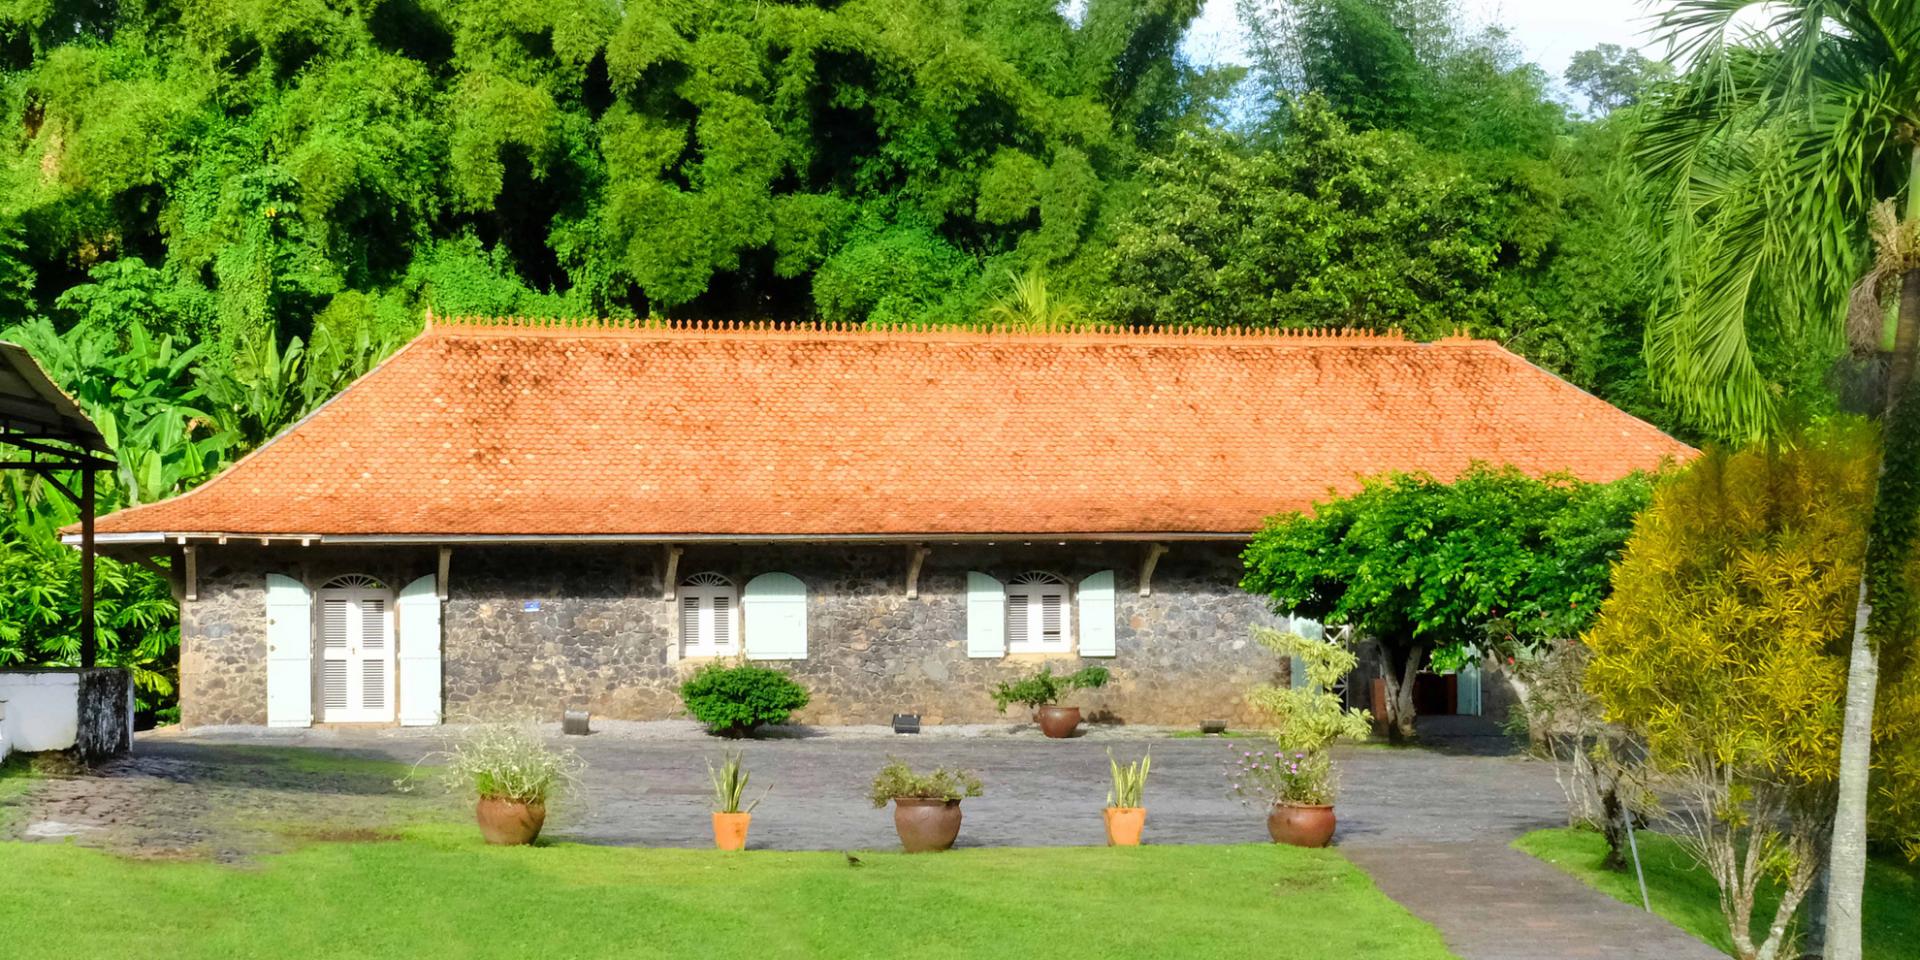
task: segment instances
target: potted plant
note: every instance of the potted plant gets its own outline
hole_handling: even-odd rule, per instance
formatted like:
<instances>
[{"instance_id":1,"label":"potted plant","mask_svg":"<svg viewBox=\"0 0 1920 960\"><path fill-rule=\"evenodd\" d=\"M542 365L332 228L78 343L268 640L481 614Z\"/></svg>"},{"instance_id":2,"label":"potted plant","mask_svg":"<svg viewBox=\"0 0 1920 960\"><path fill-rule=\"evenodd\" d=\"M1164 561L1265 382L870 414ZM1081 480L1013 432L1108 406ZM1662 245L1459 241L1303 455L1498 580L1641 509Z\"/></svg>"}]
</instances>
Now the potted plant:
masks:
<instances>
[{"instance_id":1,"label":"potted plant","mask_svg":"<svg viewBox=\"0 0 1920 960\"><path fill-rule=\"evenodd\" d=\"M1103 813L1109 846L1139 846L1147 811L1142 804L1144 786L1150 767L1150 752L1137 761L1123 767L1114 759L1110 747L1108 751L1112 780L1112 784Z\"/></svg>"},{"instance_id":2,"label":"potted plant","mask_svg":"<svg viewBox=\"0 0 1920 960\"><path fill-rule=\"evenodd\" d=\"M491 845L521 845L533 843L543 827L549 803L561 791L572 786L584 765L571 750L552 750L537 735L517 727L488 725L472 728L452 748L421 759L420 765L434 759L443 759L442 776L449 788L475 796L475 816L483 838ZM400 781L401 789L409 789L421 766L417 764L414 771Z\"/></svg>"},{"instance_id":3,"label":"potted plant","mask_svg":"<svg viewBox=\"0 0 1920 960\"><path fill-rule=\"evenodd\" d=\"M982 784L970 771L936 768L925 775L917 774L903 761L890 757L875 779L869 797L877 809L893 801L896 830L907 853L947 850L954 844L962 822L961 799L982 796Z\"/></svg>"},{"instance_id":4,"label":"potted plant","mask_svg":"<svg viewBox=\"0 0 1920 960\"><path fill-rule=\"evenodd\" d=\"M1335 643L1313 640L1265 627L1255 627L1252 633L1261 645L1304 666L1304 683L1286 689L1264 684L1250 693L1249 702L1274 720L1274 751L1242 751L1227 771L1233 793L1247 803L1259 803L1268 809L1268 831L1274 842L1309 847L1328 845L1338 824L1333 809L1337 780L1329 748L1341 739L1364 739L1372 724L1366 711L1346 708L1332 689L1358 664L1354 653Z\"/></svg>"},{"instance_id":5,"label":"potted plant","mask_svg":"<svg viewBox=\"0 0 1920 960\"><path fill-rule=\"evenodd\" d=\"M1051 738L1066 738L1072 735L1081 722L1080 708L1060 706L1058 702L1063 695L1074 690L1103 687L1111 676L1105 667L1090 666L1071 674L1054 676L1050 665L1043 665L1038 674L1017 681L1000 683L992 695L998 708L1004 711L1009 704L1018 703L1028 707L1045 735Z\"/></svg>"},{"instance_id":6,"label":"potted plant","mask_svg":"<svg viewBox=\"0 0 1920 960\"><path fill-rule=\"evenodd\" d=\"M712 823L716 847L724 851L740 851L745 845L752 813L766 795L749 803L742 809L741 802L750 779L750 773L743 767L739 751L729 751L724 755L722 765L716 768L709 759L708 766L714 799Z\"/></svg>"}]
</instances>

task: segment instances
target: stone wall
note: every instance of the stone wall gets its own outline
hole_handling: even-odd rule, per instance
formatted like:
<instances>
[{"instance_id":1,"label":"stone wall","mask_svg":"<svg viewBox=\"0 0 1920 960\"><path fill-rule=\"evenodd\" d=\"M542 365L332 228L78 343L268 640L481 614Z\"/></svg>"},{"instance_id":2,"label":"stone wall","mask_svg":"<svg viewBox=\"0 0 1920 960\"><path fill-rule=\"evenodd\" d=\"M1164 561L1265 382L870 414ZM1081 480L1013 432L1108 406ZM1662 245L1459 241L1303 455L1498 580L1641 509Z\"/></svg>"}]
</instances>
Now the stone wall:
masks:
<instances>
[{"instance_id":1,"label":"stone wall","mask_svg":"<svg viewBox=\"0 0 1920 960\"><path fill-rule=\"evenodd\" d=\"M1139 544L1001 545L932 543L913 601L904 595L909 551L902 545L686 545L677 576L713 570L740 584L763 572L785 572L801 578L809 593L808 659L777 663L811 689L814 700L796 719L819 724L885 722L894 712L919 712L927 724L999 719L988 693L995 684L1053 663L1059 672L1097 661L1114 671L1110 687L1074 695L1090 717L1109 722L1189 725L1213 716L1250 723L1243 694L1257 682L1286 682L1286 663L1250 642L1249 626L1274 621L1260 602L1236 589L1240 568L1235 544L1175 544L1158 562L1149 597L1138 595ZM520 717L556 719L567 704L582 703L601 716L650 720L680 713L677 685L702 662L679 658L673 605L662 594L663 549L649 546L456 547L443 620L445 713L451 720ZM264 722L264 574L277 571L316 586L338 573L362 571L397 586L434 570L432 550L269 550L235 546L203 554L199 600L188 603L183 632L183 718L187 724ZM973 659L966 655L966 573L977 570L1005 581L1028 570L1047 570L1076 584L1089 573L1113 569L1116 582L1116 656L1083 661L1074 656Z\"/></svg>"}]
</instances>

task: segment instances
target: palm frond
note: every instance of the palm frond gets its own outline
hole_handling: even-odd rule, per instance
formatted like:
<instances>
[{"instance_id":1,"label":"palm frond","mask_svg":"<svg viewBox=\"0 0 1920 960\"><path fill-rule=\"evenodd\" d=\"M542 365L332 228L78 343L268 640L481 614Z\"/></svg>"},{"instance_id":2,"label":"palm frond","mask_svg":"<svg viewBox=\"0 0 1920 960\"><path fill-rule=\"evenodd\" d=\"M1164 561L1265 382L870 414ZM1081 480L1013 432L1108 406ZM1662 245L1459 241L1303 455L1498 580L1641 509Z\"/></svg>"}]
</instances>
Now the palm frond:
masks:
<instances>
[{"instance_id":1,"label":"palm frond","mask_svg":"<svg viewBox=\"0 0 1920 960\"><path fill-rule=\"evenodd\" d=\"M1919 4L1912 0L1817 0L1764 4L1722 0L1676 0L1659 20L1674 48L1695 61L1686 78L1650 103L1646 123L1630 147L1630 162L1657 202L1646 261L1659 270L1660 301L1646 331L1647 360L1663 395L1713 435L1744 441L1770 432L1778 422L1776 389L1754 356L1754 337L1774 337L1804 351L1839 351L1844 338L1850 291L1868 264L1867 222L1875 203L1906 188L1904 161L1914 126L1916 78L1910 63Z\"/></svg>"}]
</instances>

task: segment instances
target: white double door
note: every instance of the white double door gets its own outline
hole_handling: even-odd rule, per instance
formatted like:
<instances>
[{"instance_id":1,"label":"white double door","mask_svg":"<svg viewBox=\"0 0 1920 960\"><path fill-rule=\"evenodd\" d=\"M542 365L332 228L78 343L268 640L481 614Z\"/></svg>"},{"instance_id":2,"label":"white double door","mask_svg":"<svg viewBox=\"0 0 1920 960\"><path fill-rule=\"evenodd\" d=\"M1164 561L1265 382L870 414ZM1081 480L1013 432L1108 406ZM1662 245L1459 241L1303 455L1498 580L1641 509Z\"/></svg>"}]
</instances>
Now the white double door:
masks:
<instances>
[{"instance_id":1,"label":"white double door","mask_svg":"<svg viewBox=\"0 0 1920 960\"><path fill-rule=\"evenodd\" d=\"M392 597L384 588L329 588L319 591L317 617L319 660L316 696L321 722L385 722L394 719L394 622Z\"/></svg>"}]
</instances>

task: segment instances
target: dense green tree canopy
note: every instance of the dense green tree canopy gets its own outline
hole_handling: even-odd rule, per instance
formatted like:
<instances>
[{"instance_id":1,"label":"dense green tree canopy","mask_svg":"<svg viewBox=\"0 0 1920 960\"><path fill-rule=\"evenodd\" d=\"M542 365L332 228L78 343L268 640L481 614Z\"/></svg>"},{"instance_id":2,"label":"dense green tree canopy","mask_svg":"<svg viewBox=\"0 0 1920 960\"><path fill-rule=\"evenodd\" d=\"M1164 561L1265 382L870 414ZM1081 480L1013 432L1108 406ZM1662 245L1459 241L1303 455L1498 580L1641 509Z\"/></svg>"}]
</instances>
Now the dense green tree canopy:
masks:
<instances>
[{"instance_id":1,"label":"dense green tree canopy","mask_svg":"<svg viewBox=\"0 0 1920 960\"><path fill-rule=\"evenodd\" d=\"M1508 655L1583 631L1609 592L1609 572L1650 493L1650 479L1637 475L1606 485L1561 478L1535 479L1514 470L1477 466L1449 484L1424 475L1389 475L1368 480L1358 493L1315 504L1311 511L1274 516L1246 548L1243 589L1269 597L1275 610L1353 627L1379 642L1388 659L1388 683L1396 691L1389 709L1398 733L1412 734L1411 677L1431 657L1436 666L1451 667L1467 661L1469 648Z\"/></svg>"},{"instance_id":2,"label":"dense green tree canopy","mask_svg":"<svg viewBox=\"0 0 1920 960\"><path fill-rule=\"evenodd\" d=\"M960 318L983 297L984 264L1044 265L1073 255L1102 203L1103 183L1176 128L1206 84L1174 52L1199 0L1092 0L1077 23L1041 0L873 0L783 3L403 0L358 4L240 0L230 3L19 3L0 10L5 114L20 118L0 192L15 307L71 320L91 312L211 339L223 351L270 330L283 341L326 324L337 334L404 332L426 304L445 311L751 314L868 319Z\"/></svg>"}]
</instances>

